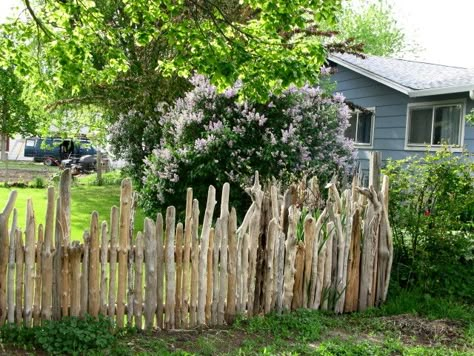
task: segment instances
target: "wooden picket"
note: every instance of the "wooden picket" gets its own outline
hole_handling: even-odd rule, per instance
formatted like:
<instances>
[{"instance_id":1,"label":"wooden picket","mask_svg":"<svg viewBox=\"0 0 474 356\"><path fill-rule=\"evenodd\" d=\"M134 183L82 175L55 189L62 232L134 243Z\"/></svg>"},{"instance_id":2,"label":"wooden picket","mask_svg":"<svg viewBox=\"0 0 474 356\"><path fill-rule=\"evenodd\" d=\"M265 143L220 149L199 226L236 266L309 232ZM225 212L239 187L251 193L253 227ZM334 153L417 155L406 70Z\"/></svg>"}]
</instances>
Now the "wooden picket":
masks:
<instances>
[{"instance_id":1,"label":"wooden picket","mask_svg":"<svg viewBox=\"0 0 474 356\"><path fill-rule=\"evenodd\" d=\"M237 226L237 211L229 206L229 183L224 184L220 203L220 215L214 220L217 189L210 187L203 217L191 188L187 192L184 224L176 220L179 215L173 206L167 209L165 219L159 213L154 221L146 217L143 232L134 233L134 201L131 183L129 179L122 181L120 207L112 207L108 222L101 222L97 212L92 212L89 228L84 232L82 243L71 240L70 171L65 169L60 181L59 198L55 200L55 188L48 188L45 226L37 225L32 201L28 199L25 229L21 229L14 206L17 194L12 192L0 216L0 323L14 323L25 326L40 325L42 321L68 316L106 315L114 319L119 328L128 324L144 329L170 329L232 324L238 314L253 315L274 312L287 312L297 308L332 310L337 313L357 311L380 305L386 299L393 255L393 242L388 216L389 178L380 175L380 156L375 152L371 161L370 187L360 187L358 177L354 178L350 187L340 192L334 183L327 184L328 198L322 211L308 201L321 196L317 178L306 181L281 193L275 184L262 188L257 173L254 185L247 190L253 201L241 224Z\"/></svg>"}]
</instances>

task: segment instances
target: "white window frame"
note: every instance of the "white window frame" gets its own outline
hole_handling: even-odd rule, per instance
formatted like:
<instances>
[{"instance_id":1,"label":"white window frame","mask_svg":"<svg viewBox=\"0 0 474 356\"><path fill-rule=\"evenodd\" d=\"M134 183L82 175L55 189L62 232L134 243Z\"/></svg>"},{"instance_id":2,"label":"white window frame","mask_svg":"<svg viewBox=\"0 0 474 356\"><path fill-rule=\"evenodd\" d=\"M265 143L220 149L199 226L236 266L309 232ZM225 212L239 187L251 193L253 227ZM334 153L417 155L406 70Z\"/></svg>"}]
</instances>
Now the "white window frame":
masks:
<instances>
[{"instance_id":1,"label":"white window frame","mask_svg":"<svg viewBox=\"0 0 474 356\"><path fill-rule=\"evenodd\" d=\"M451 100L409 103L407 106L405 138L405 150L418 151L436 151L442 149L444 145L438 145L432 144L434 128L433 129L434 121L433 116L437 107L444 107L448 106L461 105L461 116L459 134L459 144L455 145L448 145L453 152L462 152L464 144L464 131L465 127L466 105L466 99L458 99L456 100ZM430 144L422 144L408 143L410 128L410 113L411 109L415 109L418 108L432 108L432 114L431 135Z\"/></svg>"},{"instance_id":2,"label":"white window frame","mask_svg":"<svg viewBox=\"0 0 474 356\"><path fill-rule=\"evenodd\" d=\"M353 140L355 148L356 147L357 147L369 149L373 148L374 137L375 129L375 115L376 117L375 107L367 107L369 108L364 108L365 110L370 111L372 112L371 123L371 128L370 143L359 143L355 140L357 140L358 123L359 117L358 115L361 111L357 109L353 110L350 115L357 114L356 123L355 139Z\"/></svg>"}]
</instances>

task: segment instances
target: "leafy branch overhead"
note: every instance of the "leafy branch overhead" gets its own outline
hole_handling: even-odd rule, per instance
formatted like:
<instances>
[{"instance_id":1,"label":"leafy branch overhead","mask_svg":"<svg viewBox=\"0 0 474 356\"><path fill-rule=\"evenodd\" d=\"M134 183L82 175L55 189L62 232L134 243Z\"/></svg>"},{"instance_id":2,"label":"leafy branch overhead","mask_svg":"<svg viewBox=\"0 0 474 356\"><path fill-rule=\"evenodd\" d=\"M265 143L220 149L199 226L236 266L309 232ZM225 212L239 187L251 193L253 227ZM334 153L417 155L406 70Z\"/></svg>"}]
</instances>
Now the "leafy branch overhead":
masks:
<instances>
[{"instance_id":1,"label":"leafy branch overhead","mask_svg":"<svg viewBox=\"0 0 474 356\"><path fill-rule=\"evenodd\" d=\"M319 68L324 62L327 52L331 50L360 52L360 46L351 42L334 40L334 32L326 29L335 26L337 13L341 10L340 0L297 0L293 1L215 0L150 1L146 0L23 0L26 10L26 21L21 19L3 26L3 48L7 49L1 58L2 64L14 63L19 73L30 76L38 84L47 105L54 109L54 104L91 103L112 106L126 97L123 93L132 92L136 95L137 86L147 92L163 86L155 82L149 86L151 77L169 78L188 77L195 71L207 75L221 91L239 79L244 83L242 94L253 99L265 100L270 93L279 93L291 84L302 85L306 82L316 82ZM175 93L168 93L173 98Z\"/></svg>"}]
</instances>

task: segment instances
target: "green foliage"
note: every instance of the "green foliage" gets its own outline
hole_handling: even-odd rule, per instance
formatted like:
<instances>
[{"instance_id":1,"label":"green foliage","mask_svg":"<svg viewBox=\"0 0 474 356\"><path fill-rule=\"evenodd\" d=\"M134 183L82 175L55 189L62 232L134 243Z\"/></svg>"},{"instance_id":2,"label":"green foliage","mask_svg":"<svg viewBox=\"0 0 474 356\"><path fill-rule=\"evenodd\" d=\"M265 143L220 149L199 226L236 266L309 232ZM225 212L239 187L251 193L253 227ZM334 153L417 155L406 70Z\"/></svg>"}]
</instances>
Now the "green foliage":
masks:
<instances>
[{"instance_id":1,"label":"green foliage","mask_svg":"<svg viewBox=\"0 0 474 356\"><path fill-rule=\"evenodd\" d=\"M101 316L98 319L88 316L84 318L66 317L59 321L45 321L41 327L24 328L25 327L7 324L0 328L0 336L3 343L23 347L29 347L43 350L49 354L68 354L77 355L96 350L102 350L111 347L116 342L116 338L113 332L113 323L108 319Z\"/></svg>"},{"instance_id":2,"label":"green foliage","mask_svg":"<svg viewBox=\"0 0 474 356\"><path fill-rule=\"evenodd\" d=\"M343 2L343 10L338 20L338 24L337 28L340 38L353 38L355 42L359 42L364 45L363 52L371 55L386 56L396 54L408 49L407 39L401 27L396 21L392 12L391 6L384 0L366 1L362 2L357 0L347 0Z\"/></svg>"},{"instance_id":3,"label":"green foliage","mask_svg":"<svg viewBox=\"0 0 474 356\"><path fill-rule=\"evenodd\" d=\"M474 283L474 203L474 164L468 154L455 155L445 148L439 151L422 157L413 157L400 161L390 161L384 171L391 179L390 194L390 219L394 234L395 254L393 276L401 286L421 288L426 293L444 296L454 296L473 302L472 287Z\"/></svg>"},{"instance_id":4,"label":"green foliage","mask_svg":"<svg viewBox=\"0 0 474 356\"><path fill-rule=\"evenodd\" d=\"M0 132L6 134L10 137L16 134L29 135L35 132L37 123L35 119L29 115L29 108L23 98L23 84L16 75L12 67L4 68L0 65Z\"/></svg>"},{"instance_id":5,"label":"green foliage","mask_svg":"<svg viewBox=\"0 0 474 356\"><path fill-rule=\"evenodd\" d=\"M466 122L471 123L469 124L474 125L474 109L472 109L470 113L465 116L465 118Z\"/></svg>"},{"instance_id":6,"label":"green foliage","mask_svg":"<svg viewBox=\"0 0 474 356\"><path fill-rule=\"evenodd\" d=\"M55 96L66 104L77 102L88 104L100 102L109 105L120 104L120 98L129 101L130 90L138 97L137 89L144 83L152 83L153 87L169 78L176 84L176 77L187 77L194 71L209 75L219 88L224 89L239 79L245 80L244 93L253 98L266 98L270 91L279 92L292 83L299 85L315 80L327 52L336 46L340 49L351 49L350 45L327 40L328 35L315 30L319 24L333 25L340 7L340 0L256 1L217 0L199 2L134 0L91 0L74 2L47 0L30 0L26 13L27 21L13 21L3 26L3 54L0 63L15 63L19 75L30 75L41 100ZM150 92L139 96L143 100ZM106 92L111 97L103 97ZM114 95L113 88L119 93Z\"/></svg>"}]
</instances>

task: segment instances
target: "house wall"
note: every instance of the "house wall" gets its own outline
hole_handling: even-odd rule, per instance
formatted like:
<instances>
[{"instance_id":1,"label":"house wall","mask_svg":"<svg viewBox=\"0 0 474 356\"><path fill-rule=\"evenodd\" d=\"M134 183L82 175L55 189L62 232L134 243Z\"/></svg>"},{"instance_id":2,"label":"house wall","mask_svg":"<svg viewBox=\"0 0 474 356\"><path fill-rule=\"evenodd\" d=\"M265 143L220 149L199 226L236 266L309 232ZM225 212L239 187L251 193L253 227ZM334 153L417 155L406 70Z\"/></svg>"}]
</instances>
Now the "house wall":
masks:
<instances>
[{"instance_id":1,"label":"house wall","mask_svg":"<svg viewBox=\"0 0 474 356\"><path fill-rule=\"evenodd\" d=\"M405 139L407 120L407 107L409 103L438 101L456 99L463 99L466 103L466 114L474 107L474 102L469 97L467 93L415 98L410 98L406 95L346 68L338 65L337 71L332 77L336 84L335 91L342 92L346 99L357 105L368 108L375 108L375 121L373 147L369 149L364 148L358 150L358 158L363 169L368 169L368 162L371 150L381 151L383 160L390 158L395 159L402 159L412 155L424 154L423 150L405 150ZM466 123L464 130L464 145L470 152L474 152L474 126Z\"/></svg>"}]
</instances>

